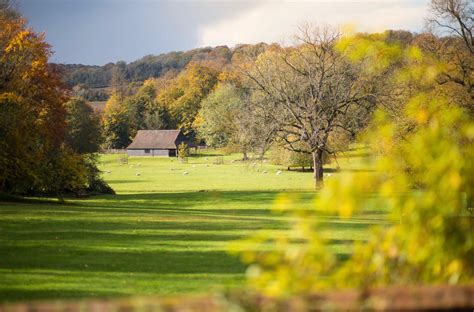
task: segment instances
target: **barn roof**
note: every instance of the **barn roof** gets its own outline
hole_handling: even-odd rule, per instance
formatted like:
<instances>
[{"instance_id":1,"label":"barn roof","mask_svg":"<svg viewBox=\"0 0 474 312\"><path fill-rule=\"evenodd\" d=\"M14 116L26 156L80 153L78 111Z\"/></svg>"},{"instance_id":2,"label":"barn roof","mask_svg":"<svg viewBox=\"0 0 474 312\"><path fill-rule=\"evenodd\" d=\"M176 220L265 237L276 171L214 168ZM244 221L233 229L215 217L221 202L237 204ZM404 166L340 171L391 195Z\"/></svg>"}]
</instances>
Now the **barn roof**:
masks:
<instances>
[{"instance_id":1,"label":"barn roof","mask_svg":"<svg viewBox=\"0 0 474 312\"><path fill-rule=\"evenodd\" d=\"M138 131L133 141L127 148L130 149L175 149L177 148L175 143L180 133L180 130L138 130Z\"/></svg>"}]
</instances>

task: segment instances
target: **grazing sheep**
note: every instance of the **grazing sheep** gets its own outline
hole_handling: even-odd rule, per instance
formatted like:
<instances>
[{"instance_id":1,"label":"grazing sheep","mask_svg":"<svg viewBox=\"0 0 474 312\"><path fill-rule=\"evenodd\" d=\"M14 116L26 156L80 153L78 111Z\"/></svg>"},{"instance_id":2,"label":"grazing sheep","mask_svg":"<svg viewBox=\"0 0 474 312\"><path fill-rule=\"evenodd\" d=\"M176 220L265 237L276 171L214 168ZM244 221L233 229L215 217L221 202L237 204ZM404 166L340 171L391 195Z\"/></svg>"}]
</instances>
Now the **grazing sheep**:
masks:
<instances>
[{"instance_id":1,"label":"grazing sheep","mask_svg":"<svg viewBox=\"0 0 474 312\"><path fill-rule=\"evenodd\" d=\"M276 172L277 175L281 175L282 174L282 170L281 172L280 170Z\"/></svg>"},{"instance_id":2,"label":"grazing sheep","mask_svg":"<svg viewBox=\"0 0 474 312\"><path fill-rule=\"evenodd\" d=\"M265 170L261 173L266 174L268 172Z\"/></svg>"},{"instance_id":3,"label":"grazing sheep","mask_svg":"<svg viewBox=\"0 0 474 312\"><path fill-rule=\"evenodd\" d=\"M328 172L327 177L331 177L331 173L329 173Z\"/></svg>"},{"instance_id":4,"label":"grazing sheep","mask_svg":"<svg viewBox=\"0 0 474 312\"><path fill-rule=\"evenodd\" d=\"M190 173L186 171L185 172L184 170L183 175L188 175Z\"/></svg>"},{"instance_id":5,"label":"grazing sheep","mask_svg":"<svg viewBox=\"0 0 474 312\"><path fill-rule=\"evenodd\" d=\"M206 167L209 167L209 164L206 164Z\"/></svg>"},{"instance_id":6,"label":"grazing sheep","mask_svg":"<svg viewBox=\"0 0 474 312\"><path fill-rule=\"evenodd\" d=\"M206 162L208 159L208 157L205 157Z\"/></svg>"},{"instance_id":7,"label":"grazing sheep","mask_svg":"<svg viewBox=\"0 0 474 312\"><path fill-rule=\"evenodd\" d=\"M171 167L170 169L171 171L175 170L175 168Z\"/></svg>"},{"instance_id":8,"label":"grazing sheep","mask_svg":"<svg viewBox=\"0 0 474 312\"><path fill-rule=\"evenodd\" d=\"M137 172L136 175L137 176L141 176L141 173Z\"/></svg>"},{"instance_id":9,"label":"grazing sheep","mask_svg":"<svg viewBox=\"0 0 474 312\"><path fill-rule=\"evenodd\" d=\"M110 174L112 172L110 171L106 171L106 173Z\"/></svg>"}]
</instances>

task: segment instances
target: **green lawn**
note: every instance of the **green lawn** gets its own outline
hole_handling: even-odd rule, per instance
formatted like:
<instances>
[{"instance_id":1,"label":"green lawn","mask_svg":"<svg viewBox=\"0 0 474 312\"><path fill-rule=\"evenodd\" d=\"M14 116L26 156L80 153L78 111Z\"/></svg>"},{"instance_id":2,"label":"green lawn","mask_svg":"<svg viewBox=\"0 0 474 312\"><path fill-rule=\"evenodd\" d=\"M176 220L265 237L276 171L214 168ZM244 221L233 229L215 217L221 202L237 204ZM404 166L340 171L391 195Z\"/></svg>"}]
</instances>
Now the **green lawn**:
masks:
<instances>
[{"instance_id":1,"label":"green lawn","mask_svg":"<svg viewBox=\"0 0 474 312\"><path fill-rule=\"evenodd\" d=\"M190 158L188 164L181 164L176 159L131 157L127 165L118 164L118 155L107 155L101 157L101 169L105 172L104 177L117 192L117 196L102 196L83 199L72 199L61 205L51 201L0 202L0 301L63 298L103 297L137 295L162 295L193 292L207 292L213 289L243 285L245 268L237 259L226 252L228 243L262 229L283 229L286 225L284 216L271 213L270 209L275 196L282 192L301 194L301 204L310 207L314 195L312 173L284 172L276 174L280 167L266 164L243 163L236 160L240 155L226 156L223 165L214 164L216 157L212 155L201 155ZM326 234L333 241L334 249L343 256L349 253L352 240L363 239L367 225L383 222L383 213L374 208L368 208L364 215L345 221L327 219ZM360 154L341 160L343 170L361 170ZM336 179L339 173L331 173L330 179Z\"/></svg>"}]
</instances>

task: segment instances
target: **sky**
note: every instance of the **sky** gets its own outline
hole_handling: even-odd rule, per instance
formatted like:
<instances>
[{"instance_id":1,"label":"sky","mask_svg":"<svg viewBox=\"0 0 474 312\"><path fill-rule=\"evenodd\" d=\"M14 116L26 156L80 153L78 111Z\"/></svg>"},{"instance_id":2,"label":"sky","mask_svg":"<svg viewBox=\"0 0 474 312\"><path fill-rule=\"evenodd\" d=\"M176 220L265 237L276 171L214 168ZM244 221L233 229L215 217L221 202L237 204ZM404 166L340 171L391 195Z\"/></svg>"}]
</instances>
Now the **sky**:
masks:
<instances>
[{"instance_id":1,"label":"sky","mask_svg":"<svg viewBox=\"0 0 474 312\"><path fill-rule=\"evenodd\" d=\"M428 14L428 0L331 0L206 0L16 0L18 7L35 31L46 33L46 39L53 47L54 54L51 61L61 63L78 63L92 65L100 65L121 60L131 62L146 55L187 50L200 47L223 45L233 46L242 43L272 42L287 43L303 22L308 22L315 25L350 26L360 31L376 32L388 29L403 29L418 32L422 30L424 19Z\"/></svg>"}]
</instances>

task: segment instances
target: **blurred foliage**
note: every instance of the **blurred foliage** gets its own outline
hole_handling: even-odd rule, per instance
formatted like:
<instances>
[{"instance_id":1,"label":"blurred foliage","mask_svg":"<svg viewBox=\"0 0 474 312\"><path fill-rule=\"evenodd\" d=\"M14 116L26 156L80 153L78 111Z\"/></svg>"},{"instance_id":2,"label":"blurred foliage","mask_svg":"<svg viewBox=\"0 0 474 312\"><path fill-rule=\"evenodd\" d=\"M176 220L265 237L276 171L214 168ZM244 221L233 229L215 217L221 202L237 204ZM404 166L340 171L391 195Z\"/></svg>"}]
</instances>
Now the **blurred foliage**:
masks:
<instances>
[{"instance_id":1,"label":"blurred foliage","mask_svg":"<svg viewBox=\"0 0 474 312\"><path fill-rule=\"evenodd\" d=\"M404 285L411 284L442 283L454 284L472 282L474 275L472 261L474 254L473 218L472 214L474 194L474 123L469 112L439 91L435 79L443 63L430 55L426 56L417 48L387 44L383 35L358 35L343 39L341 43L351 59L367 58L369 71L381 71L397 64L390 77L395 85L410 86L410 94L398 97L397 113L383 107L378 110L370 127L363 138L371 146L375 171L346 174L338 179L329 180L326 186L316 197L313 209L298 209L298 199L284 194L274 202L274 210L293 216L289 231L278 232L264 232L234 244L231 251L239 253L243 262L250 264L247 272L251 284L268 295L281 296L310 292L326 288L370 287L392 284ZM348 260L338 257L325 238L323 220L329 218L345 220L363 212L368 206L389 212L387 226L373 227L366 241L355 244L353 253Z\"/></svg>"}]
</instances>

